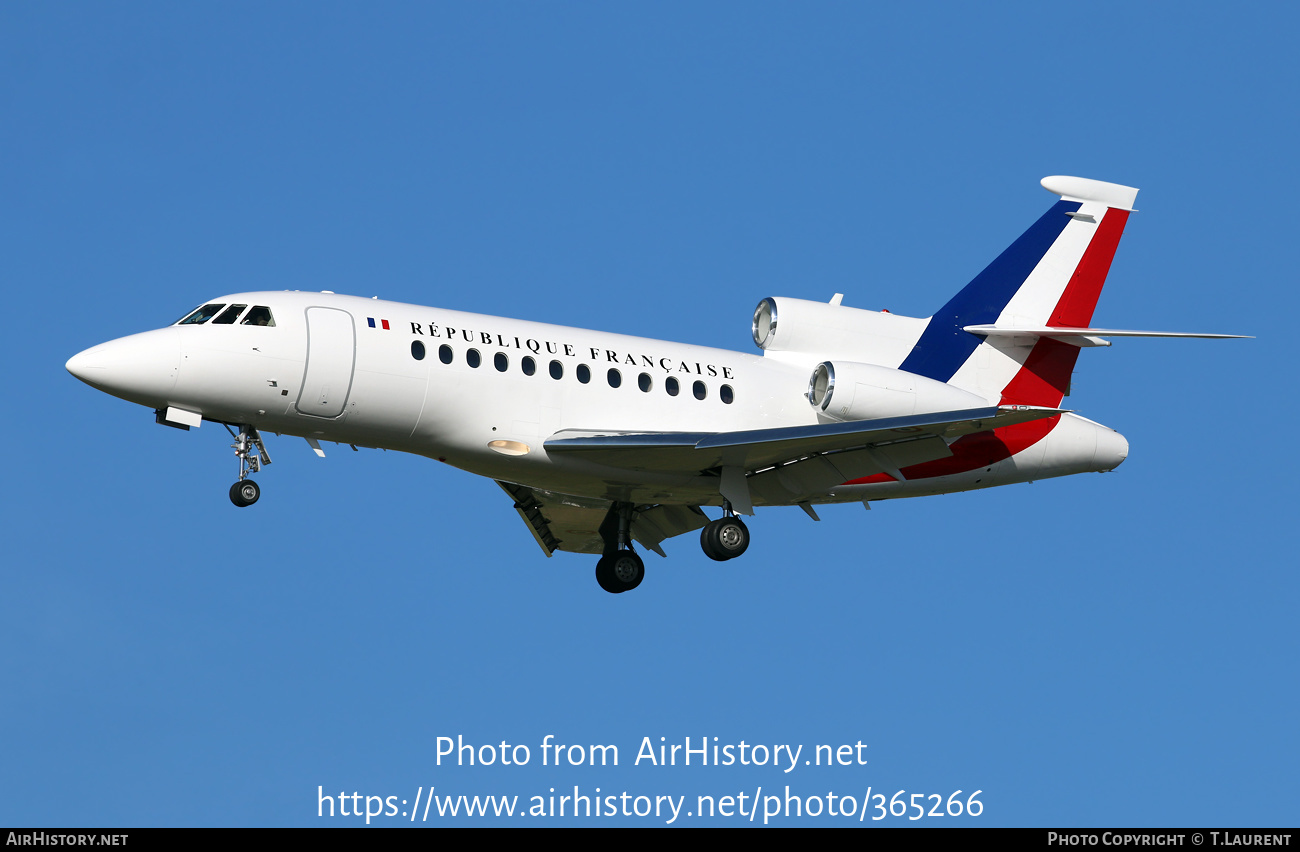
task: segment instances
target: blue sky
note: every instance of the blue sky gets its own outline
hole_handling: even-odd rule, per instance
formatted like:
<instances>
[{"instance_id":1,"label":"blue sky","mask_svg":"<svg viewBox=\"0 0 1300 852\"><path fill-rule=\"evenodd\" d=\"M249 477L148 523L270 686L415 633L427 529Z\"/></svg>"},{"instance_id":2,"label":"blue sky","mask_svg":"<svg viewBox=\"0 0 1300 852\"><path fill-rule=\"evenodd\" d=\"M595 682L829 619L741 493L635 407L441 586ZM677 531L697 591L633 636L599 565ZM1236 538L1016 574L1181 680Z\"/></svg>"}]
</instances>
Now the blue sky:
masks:
<instances>
[{"instance_id":1,"label":"blue sky","mask_svg":"<svg viewBox=\"0 0 1300 852\"><path fill-rule=\"evenodd\" d=\"M1297 821L1295 456L1287 449L1295 288L1296 13L1282 4L1214 5L726 4L157 4L0 6L0 269L8 299L4 590L0 598L0 825L354 825L365 820L317 817L318 793L501 795L666 795L798 794L983 793L980 817L920 821L998 825L1294 825ZM1083 353L1068 404L1128 437L1131 456L1118 471L965 494L824 509L820 525L793 509L758 510L749 554L723 566L706 560L692 535L668 542L636 593L612 597L597 588L588 556L544 558L497 485L414 456L328 449L322 461L299 439L274 439L259 505L237 511L225 495L237 469L224 431L159 429L148 411L93 391L64 372L67 357L100 341L167 324L212 295L251 289L321 289L747 350L756 301L776 294L928 316L1054 200L1037 183L1047 174L1078 174L1143 188L1096 315L1099 326L1256 334L1256 341L1130 341ZM633 766L642 738L777 745L867 744L865 767ZM529 745L528 766L438 766L437 737L461 735L468 743ZM545 735L565 743L618 745L619 767L540 766ZM617 816L577 824L663 824L665 818ZM840 824L828 815L772 824Z\"/></svg>"}]
</instances>

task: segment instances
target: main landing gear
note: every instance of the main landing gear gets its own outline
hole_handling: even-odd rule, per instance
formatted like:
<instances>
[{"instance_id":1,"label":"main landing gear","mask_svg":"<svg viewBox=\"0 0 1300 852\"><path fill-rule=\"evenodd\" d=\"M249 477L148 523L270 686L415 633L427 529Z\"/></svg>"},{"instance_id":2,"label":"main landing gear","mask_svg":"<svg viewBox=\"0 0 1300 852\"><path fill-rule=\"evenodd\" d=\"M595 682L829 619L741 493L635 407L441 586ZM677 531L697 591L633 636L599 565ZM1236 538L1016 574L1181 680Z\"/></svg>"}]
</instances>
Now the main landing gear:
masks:
<instances>
[{"instance_id":1,"label":"main landing gear","mask_svg":"<svg viewBox=\"0 0 1300 852\"><path fill-rule=\"evenodd\" d=\"M237 435L228 424L223 424L235 439L235 443L231 445L239 461L239 480L230 487L229 494L231 502L238 507L247 507L257 502L260 496L260 487L251 479L247 478L249 474L259 472L262 466L272 464L259 432L251 426L241 424Z\"/></svg>"},{"instance_id":2,"label":"main landing gear","mask_svg":"<svg viewBox=\"0 0 1300 852\"><path fill-rule=\"evenodd\" d=\"M729 504L724 504L724 517L710 522L701 530L701 547L707 556L716 561L725 561L742 555L749 545L750 539L749 531L741 519L733 514Z\"/></svg>"},{"instance_id":3,"label":"main landing gear","mask_svg":"<svg viewBox=\"0 0 1300 852\"><path fill-rule=\"evenodd\" d=\"M630 528L635 506L629 502L616 502L609 510L599 529L599 533L604 543L604 553L597 563L595 572L598 583L605 591L616 594L636 589L644 578L644 562L631 546ZM715 561L726 561L742 555L750 544L750 534L744 522L735 515L729 502L724 502L724 516L705 525L701 532L701 544L705 554Z\"/></svg>"},{"instance_id":4,"label":"main landing gear","mask_svg":"<svg viewBox=\"0 0 1300 852\"><path fill-rule=\"evenodd\" d=\"M626 549L609 556L604 556L598 561L596 569L596 579L601 588L608 592L616 594L635 589L644 578L644 562L633 550Z\"/></svg>"},{"instance_id":5,"label":"main landing gear","mask_svg":"<svg viewBox=\"0 0 1300 852\"><path fill-rule=\"evenodd\" d=\"M616 502L610 509L599 530L605 545L604 553L597 564L595 573L597 582L605 591L616 594L636 589L644 578L644 564L641 558L632 550L630 528L634 507L632 503Z\"/></svg>"}]
</instances>

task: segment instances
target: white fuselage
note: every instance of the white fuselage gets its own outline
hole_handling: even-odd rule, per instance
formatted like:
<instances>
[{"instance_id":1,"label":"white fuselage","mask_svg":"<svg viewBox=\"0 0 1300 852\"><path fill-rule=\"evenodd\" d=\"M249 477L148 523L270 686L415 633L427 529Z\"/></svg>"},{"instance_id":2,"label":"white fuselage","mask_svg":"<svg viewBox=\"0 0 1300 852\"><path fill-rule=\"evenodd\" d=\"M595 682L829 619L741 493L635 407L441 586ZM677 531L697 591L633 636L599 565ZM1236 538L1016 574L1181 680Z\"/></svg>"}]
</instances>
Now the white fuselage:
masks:
<instances>
[{"instance_id":1,"label":"white fuselage","mask_svg":"<svg viewBox=\"0 0 1300 852\"><path fill-rule=\"evenodd\" d=\"M767 357L691 345L349 296L294 291L234 294L212 302L270 306L276 325L177 325L111 341L76 355L67 366L76 376L104 391L158 410L173 408L214 421L249 425L263 431L426 455L479 475L578 496L639 502L674 501L719 505L717 479L700 475L621 470L546 452L542 442L556 433L724 432L818 424L818 417L805 395L816 357ZM983 467L914 480L834 485L811 502L831 502L949 492L1116 467L1127 453L1127 444L1113 431L1073 415L1063 415L1040 441ZM755 495L756 505L794 502L767 491Z\"/></svg>"}]
</instances>

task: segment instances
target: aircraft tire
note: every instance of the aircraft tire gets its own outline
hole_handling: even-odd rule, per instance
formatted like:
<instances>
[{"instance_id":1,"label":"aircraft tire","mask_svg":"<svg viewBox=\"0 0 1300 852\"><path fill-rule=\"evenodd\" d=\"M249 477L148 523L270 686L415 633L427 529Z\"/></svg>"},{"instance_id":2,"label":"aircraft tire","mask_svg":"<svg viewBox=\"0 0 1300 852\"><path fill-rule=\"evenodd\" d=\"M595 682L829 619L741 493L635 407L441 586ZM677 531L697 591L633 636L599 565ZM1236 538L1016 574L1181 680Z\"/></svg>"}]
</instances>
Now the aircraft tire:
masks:
<instances>
[{"instance_id":1,"label":"aircraft tire","mask_svg":"<svg viewBox=\"0 0 1300 852\"><path fill-rule=\"evenodd\" d=\"M611 556L603 557L598 561L596 569L596 579L601 588L613 594L617 594L632 590L639 586L644 577L644 564L640 557L632 550L622 550Z\"/></svg>"},{"instance_id":2,"label":"aircraft tire","mask_svg":"<svg viewBox=\"0 0 1300 852\"><path fill-rule=\"evenodd\" d=\"M229 491L230 500L236 507L247 507L257 502L260 497L260 487L250 479L246 479L233 484Z\"/></svg>"},{"instance_id":3,"label":"aircraft tire","mask_svg":"<svg viewBox=\"0 0 1300 852\"><path fill-rule=\"evenodd\" d=\"M718 547L714 539L716 521L710 521L701 531L700 543L703 551L707 557L715 561L725 561L727 557L719 551Z\"/></svg>"},{"instance_id":4,"label":"aircraft tire","mask_svg":"<svg viewBox=\"0 0 1300 852\"><path fill-rule=\"evenodd\" d=\"M747 550L750 540L750 535L746 526L738 517L725 517L711 522L704 527L701 533L701 546L707 556L716 561L726 561L741 555Z\"/></svg>"},{"instance_id":5,"label":"aircraft tire","mask_svg":"<svg viewBox=\"0 0 1300 852\"><path fill-rule=\"evenodd\" d=\"M617 586L612 570L612 557L601 557L597 563L595 571L596 580L602 589L612 594L620 593L623 590Z\"/></svg>"},{"instance_id":6,"label":"aircraft tire","mask_svg":"<svg viewBox=\"0 0 1300 852\"><path fill-rule=\"evenodd\" d=\"M629 591L638 587L644 578L644 564L641 558L632 550L623 550L614 555L611 565L611 573L620 592Z\"/></svg>"}]
</instances>

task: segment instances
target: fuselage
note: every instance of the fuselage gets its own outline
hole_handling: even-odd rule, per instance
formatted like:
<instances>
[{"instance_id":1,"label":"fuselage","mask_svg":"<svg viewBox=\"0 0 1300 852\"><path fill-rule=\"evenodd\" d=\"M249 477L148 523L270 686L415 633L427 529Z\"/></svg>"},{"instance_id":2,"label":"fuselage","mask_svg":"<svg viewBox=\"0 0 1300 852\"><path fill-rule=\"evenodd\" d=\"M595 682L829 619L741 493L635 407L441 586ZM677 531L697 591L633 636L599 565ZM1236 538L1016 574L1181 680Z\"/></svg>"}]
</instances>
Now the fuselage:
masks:
<instances>
[{"instance_id":1,"label":"fuselage","mask_svg":"<svg viewBox=\"0 0 1300 852\"><path fill-rule=\"evenodd\" d=\"M335 294L289 291L240 293L213 299L210 317L114 340L80 353L67 363L72 374L107 393L159 410L173 409L269 432L419 454L498 480L596 499L721 505L716 478L698 474L622 470L547 453L543 441L558 433L714 433L817 424L819 418L805 395L817 356L777 358L624 335ZM1125 458L1128 444L1116 432L1075 415L1067 415L958 440L951 457L906 469L904 482L882 473L837 483L810 501L832 502L940 493L1113 468ZM755 493L756 505L797 502L778 488ZM251 318L264 307L273 325Z\"/></svg>"}]
</instances>

